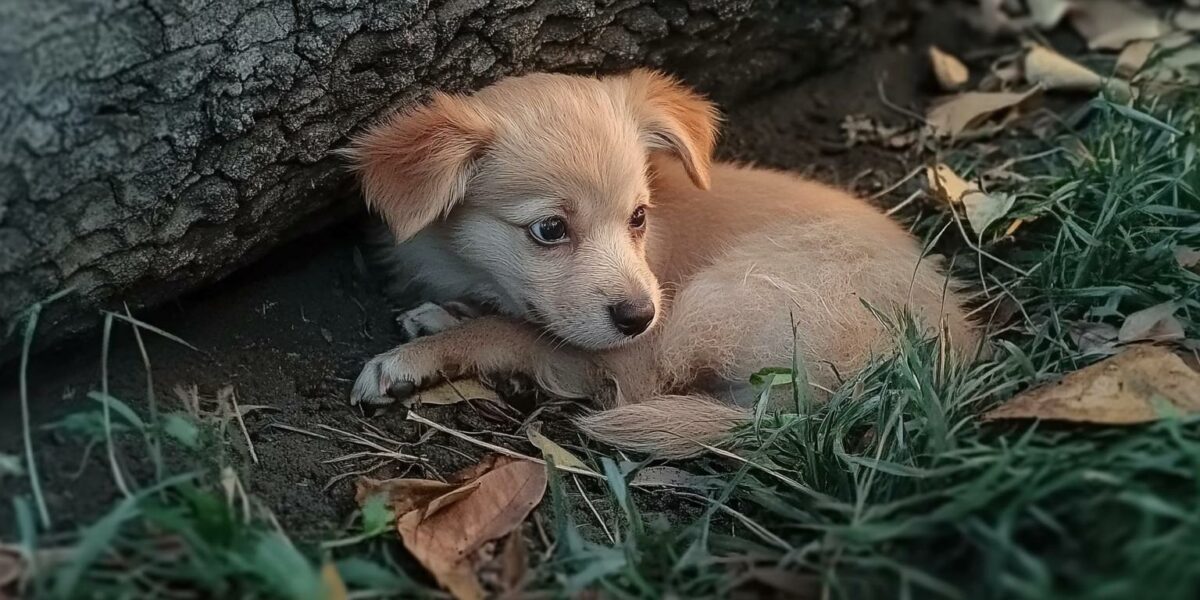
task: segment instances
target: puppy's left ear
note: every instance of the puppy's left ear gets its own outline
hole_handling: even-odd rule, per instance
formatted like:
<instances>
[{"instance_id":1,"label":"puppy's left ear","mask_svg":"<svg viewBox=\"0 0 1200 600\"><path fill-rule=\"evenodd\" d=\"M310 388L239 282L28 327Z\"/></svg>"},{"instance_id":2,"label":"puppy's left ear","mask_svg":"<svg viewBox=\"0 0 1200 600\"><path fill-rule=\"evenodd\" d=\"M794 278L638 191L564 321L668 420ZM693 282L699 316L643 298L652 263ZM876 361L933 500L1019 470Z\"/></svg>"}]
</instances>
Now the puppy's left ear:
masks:
<instances>
[{"instance_id":1,"label":"puppy's left ear","mask_svg":"<svg viewBox=\"0 0 1200 600\"><path fill-rule=\"evenodd\" d=\"M716 107L696 92L668 75L644 69L637 69L628 74L629 96L647 146L652 149L667 150L678 156L694 184L701 189L709 189L711 159L717 135L719 117Z\"/></svg>"}]
</instances>

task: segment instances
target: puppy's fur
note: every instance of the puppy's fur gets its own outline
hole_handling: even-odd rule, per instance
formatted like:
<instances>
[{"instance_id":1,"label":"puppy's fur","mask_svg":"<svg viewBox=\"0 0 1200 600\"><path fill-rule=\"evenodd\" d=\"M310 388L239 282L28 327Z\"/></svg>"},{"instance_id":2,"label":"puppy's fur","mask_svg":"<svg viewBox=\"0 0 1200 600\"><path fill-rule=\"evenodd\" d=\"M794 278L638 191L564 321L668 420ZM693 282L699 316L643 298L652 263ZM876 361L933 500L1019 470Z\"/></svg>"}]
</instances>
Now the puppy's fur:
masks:
<instances>
[{"instance_id":1,"label":"puppy's fur","mask_svg":"<svg viewBox=\"0 0 1200 600\"><path fill-rule=\"evenodd\" d=\"M393 252L397 269L422 286L427 301L484 306L490 314L460 321L440 315L422 330L440 330L371 359L353 387L352 402L379 405L404 397L439 375L517 373L529 374L548 392L566 398L594 398L609 408L580 420L587 433L618 446L673 457L692 455L746 416L749 374L766 366L790 365L794 347L800 351L814 389L830 389L889 346L889 335L863 303L885 310L906 306L931 328L945 327L955 347L966 352L977 341L952 288L905 230L864 202L835 189L780 172L710 162L718 125L714 106L674 80L653 72L640 70L604 79L542 74L506 79L471 96L437 94L428 105L397 115L356 139L350 150L369 205L383 215L398 243ZM612 307L623 302L651 303L655 315L644 333L631 336L616 326ZM569 234L563 244L541 245L531 236L530 227L549 216L564 219ZM646 225L640 229L634 217L639 206L646 206Z\"/></svg>"}]
</instances>

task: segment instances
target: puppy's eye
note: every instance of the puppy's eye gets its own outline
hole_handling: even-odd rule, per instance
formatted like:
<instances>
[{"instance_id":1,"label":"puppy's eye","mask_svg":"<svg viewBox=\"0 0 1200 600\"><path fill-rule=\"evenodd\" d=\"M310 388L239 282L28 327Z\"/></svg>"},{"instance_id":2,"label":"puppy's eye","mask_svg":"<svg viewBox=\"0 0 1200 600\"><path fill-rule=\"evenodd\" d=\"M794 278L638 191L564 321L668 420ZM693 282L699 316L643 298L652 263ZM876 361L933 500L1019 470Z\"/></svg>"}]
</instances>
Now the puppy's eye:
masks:
<instances>
[{"instance_id":1,"label":"puppy's eye","mask_svg":"<svg viewBox=\"0 0 1200 600\"><path fill-rule=\"evenodd\" d=\"M540 244L547 245L553 245L562 243L567 241L567 226L565 220L559 217L549 217L536 222L529 226L529 232L532 238Z\"/></svg>"},{"instance_id":2,"label":"puppy's eye","mask_svg":"<svg viewBox=\"0 0 1200 600\"><path fill-rule=\"evenodd\" d=\"M646 219L646 211L644 206L640 206L635 209L629 221L630 227L634 229L641 229L645 227Z\"/></svg>"}]
</instances>

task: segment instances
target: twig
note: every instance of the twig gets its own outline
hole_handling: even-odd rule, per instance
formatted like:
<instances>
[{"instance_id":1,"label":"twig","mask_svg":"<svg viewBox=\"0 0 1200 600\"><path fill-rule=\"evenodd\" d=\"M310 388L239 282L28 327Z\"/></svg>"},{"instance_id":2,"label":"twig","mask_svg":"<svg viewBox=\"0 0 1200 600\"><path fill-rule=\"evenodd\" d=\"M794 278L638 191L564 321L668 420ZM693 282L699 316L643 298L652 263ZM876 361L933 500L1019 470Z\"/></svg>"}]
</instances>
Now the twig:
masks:
<instances>
[{"instance_id":1,"label":"twig","mask_svg":"<svg viewBox=\"0 0 1200 600\"><path fill-rule=\"evenodd\" d=\"M593 514L608 539L614 544L616 543L615 538L606 525L600 514L582 487L582 485L577 475L573 475L572 478L584 501Z\"/></svg>"},{"instance_id":2,"label":"twig","mask_svg":"<svg viewBox=\"0 0 1200 600\"><path fill-rule=\"evenodd\" d=\"M258 464L259 460L255 448L243 419L237 399L236 391L230 387L230 399L234 413L236 419L247 443L252 460L254 464Z\"/></svg>"},{"instance_id":3,"label":"twig","mask_svg":"<svg viewBox=\"0 0 1200 600\"><path fill-rule=\"evenodd\" d=\"M918 198L923 195L923 190L917 189L904 200L891 208L884 213L889 216L890 216L898 212L906 207Z\"/></svg>"},{"instance_id":4,"label":"twig","mask_svg":"<svg viewBox=\"0 0 1200 600\"><path fill-rule=\"evenodd\" d=\"M543 465L547 464L545 460L536 458L496 445L473 438L461 432L444 426L425 418L410 410L406 418L410 420L427 426L472 444L512 458L526 460ZM557 469L575 474L602 479L606 479L603 475L587 470L561 465L554 465Z\"/></svg>"},{"instance_id":5,"label":"twig","mask_svg":"<svg viewBox=\"0 0 1200 600\"><path fill-rule=\"evenodd\" d=\"M148 439L150 447L151 457L155 470L155 482L161 482L163 474L163 466L161 444L159 436L159 421L157 404L153 381L152 367L150 361L138 323L134 318L126 302L124 306L132 327L146 373L147 391L147 399L149 408L151 425Z\"/></svg>"},{"instance_id":6,"label":"twig","mask_svg":"<svg viewBox=\"0 0 1200 600\"><path fill-rule=\"evenodd\" d=\"M874 200L882 197L890 193L898 188L902 185L916 176L924 170L925 166L921 165L911 171L900 179L881 191L869 197L869 199Z\"/></svg>"},{"instance_id":7,"label":"twig","mask_svg":"<svg viewBox=\"0 0 1200 600\"><path fill-rule=\"evenodd\" d=\"M328 436L281 423L273 422L266 425L265 428L275 428L312 437L319 439L328 440Z\"/></svg>"},{"instance_id":8,"label":"twig","mask_svg":"<svg viewBox=\"0 0 1200 600\"><path fill-rule=\"evenodd\" d=\"M107 313L104 322L102 344L102 380L101 384L103 397L102 410L107 452L115 483L122 493L131 501L133 496L125 481L116 455L112 432L110 399L108 380L109 351L114 313Z\"/></svg>"}]
</instances>

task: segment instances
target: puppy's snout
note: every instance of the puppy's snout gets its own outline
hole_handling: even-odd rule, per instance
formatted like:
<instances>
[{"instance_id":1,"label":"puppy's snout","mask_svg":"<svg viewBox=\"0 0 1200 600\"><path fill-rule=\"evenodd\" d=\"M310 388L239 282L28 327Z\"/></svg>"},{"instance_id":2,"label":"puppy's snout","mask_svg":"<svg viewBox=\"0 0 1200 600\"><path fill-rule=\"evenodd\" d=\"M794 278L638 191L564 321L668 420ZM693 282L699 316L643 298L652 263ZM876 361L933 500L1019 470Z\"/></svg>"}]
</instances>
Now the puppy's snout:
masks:
<instances>
[{"instance_id":1,"label":"puppy's snout","mask_svg":"<svg viewBox=\"0 0 1200 600\"><path fill-rule=\"evenodd\" d=\"M639 298L631 300L625 300L609 306L609 312L615 326L622 334L632 337L644 332L652 322L655 316L655 307L653 301L649 298Z\"/></svg>"}]
</instances>

